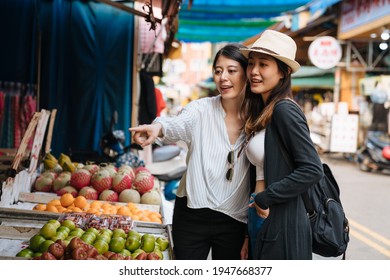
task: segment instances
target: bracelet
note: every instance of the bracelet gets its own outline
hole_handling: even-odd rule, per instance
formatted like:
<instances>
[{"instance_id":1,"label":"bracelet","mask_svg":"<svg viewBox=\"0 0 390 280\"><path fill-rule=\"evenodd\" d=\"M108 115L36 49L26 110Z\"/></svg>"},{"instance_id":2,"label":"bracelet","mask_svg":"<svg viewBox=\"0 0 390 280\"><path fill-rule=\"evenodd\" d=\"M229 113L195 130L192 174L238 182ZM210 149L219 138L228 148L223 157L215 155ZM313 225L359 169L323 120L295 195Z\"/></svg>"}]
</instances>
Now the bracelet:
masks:
<instances>
[{"instance_id":1,"label":"bracelet","mask_svg":"<svg viewBox=\"0 0 390 280\"><path fill-rule=\"evenodd\" d=\"M244 239L248 239L250 237L247 235L245 235Z\"/></svg>"}]
</instances>

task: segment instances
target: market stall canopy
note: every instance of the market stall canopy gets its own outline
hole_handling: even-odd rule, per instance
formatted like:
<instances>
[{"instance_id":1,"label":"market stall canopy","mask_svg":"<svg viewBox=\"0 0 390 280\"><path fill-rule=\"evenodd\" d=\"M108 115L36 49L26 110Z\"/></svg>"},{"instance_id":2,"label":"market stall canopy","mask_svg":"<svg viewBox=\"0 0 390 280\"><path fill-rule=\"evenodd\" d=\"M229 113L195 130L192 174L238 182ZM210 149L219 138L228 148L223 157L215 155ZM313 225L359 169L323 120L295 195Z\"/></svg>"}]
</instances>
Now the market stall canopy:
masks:
<instances>
[{"instance_id":1,"label":"market stall canopy","mask_svg":"<svg viewBox=\"0 0 390 280\"><path fill-rule=\"evenodd\" d=\"M185 42L210 42L214 43L221 42L241 42L261 32L277 22L277 18L285 12L293 10L311 1L300 0L248 0L244 1L240 0L183 0L179 14L179 28L176 37L179 40Z\"/></svg>"},{"instance_id":2,"label":"market stall canopy","mask_svg":"<svg viewBox=\"0 0 390 280\"><path fill-rule=\"evenodd\" d=\"M335 68L329 69L320 69L316 67L312 66L302 66L296 73L292 74L292 88L308 88L329 89L333 89L335 83L334 78L334 74Z\"/></svg>"}]
</instances>

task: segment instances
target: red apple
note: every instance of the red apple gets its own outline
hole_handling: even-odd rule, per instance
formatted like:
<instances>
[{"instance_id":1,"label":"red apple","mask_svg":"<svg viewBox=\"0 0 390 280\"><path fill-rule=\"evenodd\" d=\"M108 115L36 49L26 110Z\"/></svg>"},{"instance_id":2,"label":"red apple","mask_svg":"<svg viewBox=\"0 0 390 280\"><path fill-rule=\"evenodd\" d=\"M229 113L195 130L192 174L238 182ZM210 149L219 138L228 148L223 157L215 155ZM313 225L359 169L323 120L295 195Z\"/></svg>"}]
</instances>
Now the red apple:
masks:
<instances>
[{"instance_id":1,"label":"red apple","mask_svg":"<svg viewBox=\"0 0 390 280\"><path fill-rule=\"evenodd\" d=\"M48 251L49 252L57 259L61 258L64 254L65 251L62 245L58 243L54 243L49 246Z\"/></svg>"}]
</instances>

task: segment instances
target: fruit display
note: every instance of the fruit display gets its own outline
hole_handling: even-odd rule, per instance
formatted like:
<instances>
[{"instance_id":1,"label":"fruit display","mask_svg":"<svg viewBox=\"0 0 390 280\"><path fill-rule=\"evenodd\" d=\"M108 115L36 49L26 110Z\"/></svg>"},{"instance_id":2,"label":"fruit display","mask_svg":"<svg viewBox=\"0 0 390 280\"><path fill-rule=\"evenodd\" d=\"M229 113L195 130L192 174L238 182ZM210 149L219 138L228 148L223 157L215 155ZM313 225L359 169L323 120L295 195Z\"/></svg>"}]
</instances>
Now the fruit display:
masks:
<instances>
[{"instance_id":1,"label":"fruit display","mask_svg":"<svg viewBox=\"0 0 390 280\"><path fill-rule=\"evenodd\" d=\"M92 214L96 216L105 215L119 215L131 218L132 220L162 224L162 216L159 212L148 209L140 209L133 202L123 203L113 203L109 201L101 200L88 200L85 196L79 195L75 197L71 193L66 193L57 198L54 198L45 204L41 203L36 204L33 208L33 210L60 213L85 213Z\"/></svg>"},{"instance_id":2,"label":"fruit display","mask_svg":"<svg viewBox=\"0 0 390 280\"><path fill-rule=\"evenodd\" d=\"M111 216L103 217L98 217L88 214L82 213L80 214L67 214L62 216L57 220L52 219L48 221L40 228L38 232L31 237L23 248L19 250L15 257L21 257L34 260L155 260L172 259L172 255L170 246L170 242L165 232L160 231L156 233L146 232L141 226L139 231L132 221L121 216L115 217Z\"/></svg>"},{"instance_id":3,"label":"fruit display","mask_svg":"<svg viewBox=\"0 0 390 280\"><path fill-rule=\"evenodd\" d=\"M43 160L43 165L44 169L36 179L32 187L32 191L39 192L48 192L55 193L60 196L66 193L71 193L74 197L81 195L91 200L101 200L115 202L135 203L161 205L162 201L160 195L155 187L155 179L148 169L144 167L133 168L127 165L123 165L118 168L111 164L99 164L89 163L85 164L72 162L68 155L61 153L58 159L48 153Z\"/></svg>"}]
</instances>

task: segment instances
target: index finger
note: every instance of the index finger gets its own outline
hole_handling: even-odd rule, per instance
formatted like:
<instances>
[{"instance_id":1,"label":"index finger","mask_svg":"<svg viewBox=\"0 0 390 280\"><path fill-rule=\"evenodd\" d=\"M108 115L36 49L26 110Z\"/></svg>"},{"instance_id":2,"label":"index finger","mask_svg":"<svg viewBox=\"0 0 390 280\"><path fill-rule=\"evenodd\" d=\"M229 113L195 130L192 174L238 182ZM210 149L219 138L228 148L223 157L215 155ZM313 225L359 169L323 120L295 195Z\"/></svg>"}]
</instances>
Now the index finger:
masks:
<instances>
[{"instance_id":1,"label":"index finger","mask_svg":"<svg viewBox=\"0 0 390 280\"><path fill-rule=\"evenodd\" d=\"M139 127L130 127L128 130L132 132L136 132L145 130L145 128Z\"/></svg>"}]
</instances>

